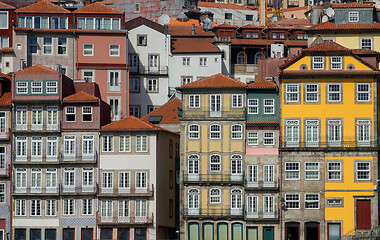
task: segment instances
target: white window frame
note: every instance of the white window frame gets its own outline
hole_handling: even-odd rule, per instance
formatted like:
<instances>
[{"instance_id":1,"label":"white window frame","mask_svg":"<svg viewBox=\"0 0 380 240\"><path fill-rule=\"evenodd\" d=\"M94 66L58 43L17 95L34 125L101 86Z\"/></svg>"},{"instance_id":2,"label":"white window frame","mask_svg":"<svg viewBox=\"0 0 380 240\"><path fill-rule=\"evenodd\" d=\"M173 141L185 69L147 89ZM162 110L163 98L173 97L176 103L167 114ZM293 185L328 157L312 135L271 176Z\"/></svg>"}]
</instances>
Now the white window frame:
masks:
<instances>
[{"instance_id":1,"label":"white window frame","mask_svg":"<svg viewBox=\"0 0 380 240\"><path fill-rule=\"evenodd\" d=\"M361 38L360 41L360 49L373 49L373 39L371 38Z\"/></svg>"},{"instance_id":2,"label":"white window frame","mask_svg":"<svg viewBox=\"0 0 380 240\"><path fill-rule=\"evenodd\" d=\"M106 135L102 136L102 152L114 152L114 136L112 135Z\"/></svg>"},{"instance_id":3,"label":"white window frame","mask_svg":"<svg viewBox=\"0 0 380 240\"><path fill-rule=\"evenodd\" d=\"M42 208L41 200L39 199L31 199L30 202L30 215L31 217L36 216L41 216L41 206Z\"/></svg>"},{"instance_id":4,"label":"white window frame","mask_svg":"<svg viewBox=\"0 0 380 240\"><path fill-rule=\"evenodd\" d=\"M47 81L46 84L46 93L49 94L57 94L58 92L58 83L55 81Z\"/></svg>"},{"instance_id":5,"label":"white window frame","mask_svg":"<svg viewBox=\"0 0 380 240\"><path fill-rule=\"evenodd\" d=\"M221 166L221 156L217 154L214 154L210 155L210 167L209 171L212 172L220 172L222 167Z\"/></svg>"},{"instance_id":6,"label":"white window frame","mask_svg":"<svg viewBox=\"0 0 380 240\"><path fill-rule=\"evenodd\" d=\"M233 94L232 97L232 108L242 108L243 106L243 95L241 94Z\"/></svg>"},{"instance_id":7,"label":"white window frame","mask_svg":"<svg viewBox=\"0 0 380 240\"><path fill-rule=\"evenodd\" d=\"M182 57L182 60L183 66L191 66L191 57Z\"/></svg>"},{"instance_id":8,"label":"white window frame","mask_svg":"<svg viewBox=\"0 0 380 240\"><path fill-rule=\"evenodd\" d=\"M53 51L52 48L53 50L52 45L52 37L43 37L43 54L46 55L52 55ZM50 43L49 44L47 40L46 42L44 41L48 39L50 39Z\"/></svg>"},{"instance_id":9,"label":"white window frame","mask_svg":"<svg viewBox=\"0 0 380 240\"><path fill-rule=\"evenodd\" d=\"M90 106L83 106L82 109L82 120L83 122L92 122L93 120L93 110L92 112L93 108ZM91 120L89 121L85 120L87 121L84 120L84 116L86 115L90 115L91 116Z\"/></svg>"},{"instance_id":10,"label":"white window frame","mask_svg":"<svg viewBox=\"0 0 380 240\"><path fill-rule=\"evenodd\" d=\"M101 183L102 191L106 190L107 191L111 191L112 193L113 187L113 172L102 172L102 176L101 180L102 179Z\"/></svg>"},{"instance_id":11,"label":"white window frame","mask_svg":"<svg viewBox=\"0 0 380 240\"><path fill-rule=\"evenodd\" d=\"M121 71L108 71L108 91L111 92L120 92L121 90Z\"/></svg>"},{"instance_id":12,"label":"white window frame","mask_svg":"<svg viewBox=\"0 0 380 240\"><path fill-rule=\"evenodd\" d=\"M330 69L333 70L340 70L342 69L343 61L342 57L340 56L331 56L330 59Z\"/></svg>"},{"instance_id":13,"label":"white window frame","mask_svg":"<svg viewBox=\"0 0 380 240\"><path fill-rule=\"evenodd\" d=\"M24 199L15 199L15 216L26 216L26 200Z\"/></svg>"},{"instance_id":14,"label":"white window frame","mask_svg":"<svg viewBox=\"0 0 380 240\"><path fill-rule=\"evenodd\" d=\"M53 199L48 199L46 200L45 201L45 216L56 216L57 208L57 200Z\"/></svg>"},{"instance_id":15,"label":"white window frame","mask_svg":"<svg viewBox=\"0 0 380 240\"><path fill-rule=\"evenodd\" d=\"M199 139L200 137L200 126L197 124L191 124L189 125L188 126L188 139ZM197 129L192 129L192 127L196 128Z\"/></svg>"},{"instance_id":16,"label":"white window frame","mask_svg":"<svg viewBox=\"0 0 380 240\"><path fill-rule=\"evenodd\" d=\"M267 146L271 146L275 145L275 136L274 132L263 132L263 145Z\"/></svg>"},{"instance_id":17,"label":"white window frame","mask_svg":"<svg viewBox=\"0 0 380 240\"><path fill-rule=\"evenodd\" d=\"M76 122L76 107L72 106L68 106L66 107L65 108L65 121L68 122ZM69 121L67 117L67 115L74 115L74 121Z\"/></svg>"},{"instance_id":18,"label":"white window frame","mask_svg":"<svg viewBox=\"0 0 380 240\"><path fill-rule=\"evenodd\" d=\"M146 86L147 92L152 92L156 93L159 92L158 79L154 78L148 78L146 84L147 82L147 88Z\"/></svg>"},{"instance_id":19,"label":"white window frame","mask_svg":"<svg viewBox=\"0 0 380 240\"><path fill-rule=\"evenodd\" d=\"M221 189L217 188L211 188L209 191L209 203L212 204L220 204L221 202ZM216 192L217 192L217 194L212 194Z\"/></svg>"},{"instance_id":20,"label":"white window frame","mask_svg":"<svg viewBox=\"0 0 380 240\"><path fill-rule=\"evenodd\" d=\"M292 193L288 193L290 194L285 194L285 203L286 209L300 209L300 194ZM294 204L296 206L292 207L289 207L289 205L293 204L292 205ZM289 200L288 198L289 196ZM298 201L297 199L298 197ZM297 206L298 204L298 208Z\"/></svg>"},{"instance_id":21,"label":"white window frame","mask_svg":"<svg viewBox=\"0 0 380 240\"><path fill-rule=\"evenodd\" d=\"M342 101L342 88L341 84L337 83L329 83L327 87L328 87L328 101L331 102L338 102ZM331 89L330 91L330 86L339 86L339 91L334 90L336 89ZM335 96L335 94L339 94L336 96L339 96L339 99L333 99L333 96Z\"/></svg>"},{"instance_id":22,"label":"white window frame","mask_svg":"<svg viewBox=\"0 0 380 240\"><path fill-rule=\"evenodd\" d=\"M59 37L57 43L58 44L57 47L57 54L60 55L67 55L68 51L68 49L67 38L65 38ZM65 39L65 44L61 43L60 45L59 42L60 39ZM61 49L65 49L65 53L59 53L59 49L61 48Z\"/></svg>"},{"instance_id":23,"label":"white window frame","mask_svg":"<svg viewBox=\"0 0 380 240\"><path fill-rule=\"evenodd\" d=\"M217 124L211 124L209 128L209 139L221 139L221 132L222 128L221 125Z\"/></svg>"},{"instance_id":24,"label":"white window frame","mask_svg":"<svg viewBox=\"0 0 380 240\"><path fill-rule=\"evenodd\" d=\"M356 123L357 133L357 137L358 145L369 145L371 141L371 129L372 131L371 125L371 121L369 120L357 120Z\"/></svg>"},{"instance_id":25,"label":"white window frame","mask_svg":"<svg viewBox=\"0 0 380 240\"><path fill-rule=\"evenodd\" d=\"M285 180L300 180L300 162L285 162ZM292 176L295 174L297 174L297 176Z\"/></svg>"},{"instance_id":26,"label":"white window frame","mask_svg":"<svg viewBox=\"0 0 380 240\"><path fill-rule=\"evenodd\" d=\"M243 137L243 126L239 124L233 124L231 127L231 139L242 139Z\"/></svg>"},{"instance_id":27,"label":"white window frame","mask_svg":"<svg viewBox=\"0 0 380 240\"><path fill-rule=\"evenodd\" d=\"M131 173L128 171L124 171L126 172L119 172L118 175L119 180L118 183L119 184L118 186L119 192L120 190L125 191L130 188L131 182Z\"/></svg>"},{"instance_id":28,"label":"white window frame","mask_svg":"<svg viewBox=\"0 0 380 240\"><path fill-rule=\"evenodd\" d=\"M92 44L83 44L83 56L94 56L94 45Z\"/></svg>"},{"instance_id":29,"label":"white window frame","mask_svg":"<svg viewBox=\"0 0 380 240\"><path fill-rule=\"evenodd\" d=\"M328 162L326 168L327 166L327 179L330 181L338 181L342 180L342 163L340 162ZM330 164L333 165L331 164L336 164L336 166L339 166L339 169L330 169ZM331 178L330 173L339 173L339 178L332 177Z\"/></svg>"},{"instance_id":30,"label":"white window frame","mask_svg":"<svg viewBox=\"0 0 380 240\"><path fill-rule=\"evenodd\" d=\"M138 152L148 152L148 136L146 135L137 135L136 138L136 147L135 151Z\"/></svg>"},{"instance_id":31,"label":"white window frame","mask_svg":"<svg viewBox=\"0 0 380 240\"><path fill-rule=\"evenodd\" d=\"M148 172L144 171L137 171L139 172L135 172L135 183L136 191L145 191L147 190L148 182Z\"/></svg>"},{"instance_id":32,"label":"white window frame","mask_svg":"<svg viewBox=\"0 0 380 240\"><path fill-rule=\"evenodd\" d=\"M259 112L259 107L258 109L259 104L259 100L257 99L248 99L248 114L258 114Z\"/></svg>"},{"instance_id":33,"label":"white window frame","mask_svg":"<svg viewBox=\"0 0 380 240\"><path fill-rule=\"evenodd\" d=\"M207 57L201 57L199 58L200 62L200 66L202 67L206 67L207 65Z\"/></svg>"},{"instance_id":34,"label":"white window frame","mask_svg":"<svg viewBox=\"0 0 380 240\"><path fill-rule=\"evenodd\" d=\"M16 86L16 93L19 94L28 94L28 82L26 81L17 81Z\"/></svg>"},{"instance_id":35,"label":"white window frame","mask_svg":"<svg viewBox=\"0 0 380 240\"><path fill-rule=\"evenodd\" d=\"M312 102L314 103L319 101L319 89L318 84L315 84L311 83L309 84L305 84L305 102ZM308 89L309 86L314 88L315 87L317 89ZM316 97L314 100L314 96Z\"/></svg>"},{"instance_id":36,"label":"white window frame","mask_svg":"<svg viewBox=\"0 0 380 240\"><path fill-rule=\"evenodd\" d=\"M361 181L366 181L371 180L371 162L369 161L357 161L355 165L355 169L356 175L355 173L356 180ZM368 169L359 169L359 165L362 164L368 165ZM364 174L369 176L365 178L359 177L360 173L364 173Z\"/></svg>"},{"instance_id":37,"label":"white window frame","mask_svg":"<svg viewBox=\"0 0 380 240\"><path fill-rule=\"evenodd\" d=\"M322 56L316 56L312 57L312 64L313 70L323 70L324 68L324 57Z\"/></svg>"},{"instance_id":38,"label":"white window frame","mask_svg":"<svg viewBox=\"0 0 380 240\"><path fill-rule=\"evenodd\" d=\"M305 176L305 180L319 180L320 176L319 175L319 162L305 162L304 165ZM308 173L314 173L317 172L317 177L312 177L308 176ZM308 167L312 166L315 166L315 164L317 168L315 169L311 169ZM313 174L312 176L314 176Z\"/></svg>"},{"instance_id":39,"label":"white window frame","mask_svg":"<svg viewBox=\"0 0 380 240\"><path fill-rule=\"evenodd\" d=\"M274 114L275 112L275 99L264 99L264 114Z\"/></svg>"},{"instance_id":40,"label":"white window frame","mask_svg":"<svg viewBox=\"0 0 380 240\"><path fill-rule=\"evenodd\" d=\"M259 133L257 132L247 132L247 145L252 146L257 146L259 143Z\"/></svg>"},{"instance_id":41,"label":"white window frame","mask_svg":"<svg viewBox=\"0 0 380 240\"><path fill-rule=\"evenodd\" d=\"M85 198L86 199L82 199L82 215L93 215L93 199L89 199Z\"/></svg>"},{"instance_id":42,"label":"white window frame","mask_svg":"<svg viewBox=\"0 0 380 240\"><path fill-rule=\"evenodd\" d=\"M120 45L114 44L110 44L109 47L109 56L112 57L116 57L120 56Z\"/></svg>"},{"instance_id":43,"label":"white window frame","mask_svg":"<svg viewBox=\"0 0 380 240\"><path fill-rule=\"evenodd\" d=\"M200 108L200 95L189 95L189 108Z\"/></svg>"},{"instance_id":44,"label":"white window frame","mask_svg":"<svg viewBox=\"0 0 380 240\"><path fill-rule=\"evenodd\" d=\"M359 22L359 12L355 11L355 12L350 11L349 13L348 11L348 22Z\"/></svg>"},{"instance_id":45,"label":"white window frame","mask_svg":"<svg viewBox=\"0 0 380 240\"><path fill-rule=\"evenodd\" d=\"M298 102L299 100L299 84L287 84L285 85L286 89L286 102Z\"/></svg>"},{"instance_id":46,"label":"white window frame","mask_svg":"<svg viewBox=\"0 0 380 240\"><path fill-rule=\"evenodd\" d=\"M320 197L318 193L305 193L305 209L319 209L320 207ZM308 202L309 204L313 204L317 203L317 207L309 207L311 206L307 207ZM308 199L308 197L313 197L313 199ZM317 197L316 199L314 198Z\"/></svg>"},{"instance_id":47,"label":"white window frame","mask_svg":"<svg viewBox=\"0 0 380 240\"><path fill-rule=\"evenodd\" d=\"M358 102L368 102L372 100L370 98L371 94L371 87L369 83L358 83L356 87L356 98ZM361 86L368 88L368 90L364 91L361 88L360 90ZM364 95L364 99L363 97Z\"/></svg>"},{"instance_id":48,"label":"white window frame","mask_svg":"<svg viewBox=\"0 0 380 240\"><path fill-rule=\"evenodd\" d=\"M131 152L131 136L129 135L119 135L119 152Z\"/></svg>"},{"instance_id":49,"label":"white window frame","mask_svg":"<svg viewBox=\"0 0 380 240\"><path fill-rule=\"evenodd\" d=\"M75 199L63 199L63 205L62 203L63 211L63 215L66 216L71 215L75 215Z\"/></svg>"}]
</instances>

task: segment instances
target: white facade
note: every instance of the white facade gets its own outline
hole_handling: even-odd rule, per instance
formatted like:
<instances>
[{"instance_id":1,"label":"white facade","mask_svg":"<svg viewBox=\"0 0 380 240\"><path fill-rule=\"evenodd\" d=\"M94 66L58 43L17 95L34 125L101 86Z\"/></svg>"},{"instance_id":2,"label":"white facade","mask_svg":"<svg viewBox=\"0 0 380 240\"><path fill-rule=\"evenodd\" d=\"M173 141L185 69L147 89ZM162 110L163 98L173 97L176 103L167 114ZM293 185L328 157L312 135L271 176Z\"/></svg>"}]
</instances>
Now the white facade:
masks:
<instances>
[{"instance_id":1,"label":"white facade","mask_svg":"<svg viewBox=\"0 0 380 240\"><path fill-rule=\"evenodd\" d=\"M258 12L257 10L253 10L246 8L246 10L240 9L221 8L211 7L206 7L200 6L201 13L202 12L211 12L214 14L213 17L213 21L217 24L221 24L226 23L232 25L239 26L243 26L248 24L259 25L259 22L257 21L258 17Z\"/></svg>"}]
</instances>

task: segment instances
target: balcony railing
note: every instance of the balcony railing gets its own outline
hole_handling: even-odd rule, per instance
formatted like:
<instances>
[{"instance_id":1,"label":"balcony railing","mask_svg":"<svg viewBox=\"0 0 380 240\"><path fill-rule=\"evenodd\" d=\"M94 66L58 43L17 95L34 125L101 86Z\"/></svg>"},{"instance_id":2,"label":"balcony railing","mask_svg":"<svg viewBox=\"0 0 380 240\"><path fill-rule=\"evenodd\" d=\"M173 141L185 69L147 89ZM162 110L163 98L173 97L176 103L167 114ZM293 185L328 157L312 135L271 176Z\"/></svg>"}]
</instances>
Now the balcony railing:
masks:
<instances>
[{"instance_id":1,"label":"balcony railing","mask_svg":"<svg viewBox=\"0 0 380 240\"><path fill-rule=\"evenodd\" d=\"M231 110L211 111L212 110L207 111L194 109L182 109L182 113L181 111L182 117L180 118L193 119L216 119L223 118L233 120L244 120L246 112L244 108L238 108L235 110Z\"/></svg>"},{"instance_id":2,"label":"balcony railing","mask_svg":"<svg viewBox=\"0 0 380 240\"><path fill-rule=\"evenodd\" d=\"M20 124L16 124L16 121L13 121L13 131L19 132L28 131L40 131L55 132L59 132L61 128L60 127L61 125L59 121L58 124Z\"/></svg>"},{"instance_id":3,"label":"balcony railing","mask_svg":"<svg viewBox=\"0 0 380 240\"><path fill-rule=\"evenodd\" d=\"M219 183L223 182L224 183L228 183L243 184L244 182L244 175L242 174L232 174L228 172L217 173L201 174L190 174L184 173L183 175L183 179L184 183L198 183L202 182L209 183Z\"/></svg>"},{"instance_id":4,"label":"balcony railing","mask_svg":"<svg viewBox=\"0 0 380 240\"><path fill-rule=\"evenodd\" d=\"M101 213L98 213L97 217L97 221L99 225L129 225L127 224L134 225L146 225L153 224L154 217L152 212L146 216L104 216L103 217Z\"/></svg>"},{"instance_id":5,"label":"balcony railing","mask_svg":"<svg viewBox=\"0 0 380 240\"><path fill-rule=\"evenodd\" d=\"M94 183L94 185L79 185L81 186L75 185L68 185L60 184L60 191L61 195L92 195L97 193L97 187Z\"/></svg>"},{"instance_id":6,"label":"balcony railing","mask_svg":"<svg viewBox=\"0 0 380 240\"><path fill-rule=\"evenodd\" d=\"M279 219L279 217L278 210L274 210L269 212L264 212L261 208L259 212L251 212L245 211L245 216L244 216L246 220L251 220L256 221L254 220L261 221L278 221Z\"/></svg>"},{"instance_id":7,"label":"balcony railing","mask_svg":"<svg viewBox=\"0 0 380 240\"><path fill-rule=\"evenodd\" d=\"M379 140L375 139L370 139L362 141L355 138L343 138L345 139L335 140L331 140L325 139L317 141L298 141L280 140L280 147L285 149L288 148L343 148L365 148L380 147Z\"/></svg>"},{"instance_id":8,"label":"balcony railing","mask_svg":"<svg viewBox=\"0 0 380 240\"><path fill-rule=\"evenodd\" d=\"M16 164L26 164L24 163L31 164L55 164L59 163L59 159L60 157L59 155L53 156L39 155L35 156L27 155L16 155L14 152L13 157L13 163Z\"/></svg>"},{"instance_id":9,"label":"balcony railing","mask_svg":"<svg viewBox=\"0 0 380 240\"><path fill-rule=\"evenodd\" d=\"M76 155L75 153L73 154L66 154L63 152L61 152L60 163L71 163L75 162L76 163L81 162L92 163L96 163L98 158L98 152L96 151L92 154L88 154Z\"/></svg>"},{"instance_id":10,"label":"balcony railing","mask_svg":"<svg viewBox=\"0 0 380 240\"><path fill-rule=\"evenodd\" d=\"M202 217L207 218L242 218L244 217L244 213L243 208L233 208L230 206L223 206L219 208L184 208L184 216L189 218L194 217L198 218Z\"/></svg>"},{"instance_id":11,"label":"balcony railing","mask_svg":"<svg viewBox=\"0 0 380 240\"><path fill-rule=\"evenodd\" d=\"M263 191L270 190L274 191L279 189L278 183L276 178L274 181L261 181L263 180L257 181L248 181L246 178L245 183L245 189L247 190L256 191L254 190Z\"/></svg>"},{"instance_id":12,"label":"balcony railing","mask_svg":"<svg viewBox=\"0 0 380 240\"><path fill-rule=\"evenodd\" d=\"M10 169L10 164L5 164L4 167L3 165L1 169L0 167L0 177L9 177L10 175L10 171L11 167Z\"/></svg>"},{"instance_id":13,"label":"balcony railing","mask_svg":"<svg viewBox=\"0 0 380 240\"><path fill-rule=\"evenodd\" d=\"M120 196L145 196L150 197L154 195L154 186L152 183L151 185L146 187L147 188L138 188L134 187L128 188L106 188L100 187L99 190L98 194L103 197L114 197L115 195Z\"/></svg>"},{"instance_id":14,"label":"balcony railing","mask_svg":"<svg viewBox=\"0 0 380 240\"><path fill-rule=\"evenodd\" d=\"M162 75L167 75L168 73L168 67L165 65L153 67L144 65L140 65L137 67L134 66L130 67L130 73L133 74L145 74Z\"/></svg>"},{"instance_id":15,"label":"balcony railing","mask_svg":"<svg viewBox=\"0 0 380 240\"><path fill-rule=\"evenodd\" d=\"M52 25L43 25L42 22L39 28L35 27L33 28L33 25L25 25L24 23L20 22L15 22L14 25L16 27L22 27L31 28L38 30L43 30L54 29L58 30L73 29L91 31L97 31L101 30L110 31L116 31L125 30L125 25L120 23L120 27L116 27L111 24L101 24L101 26L96 25L95 28L92 24L87 27L86 25L82 26L81 25L77 26L77 24L65 24L65 27L54 27L52 23Z\"/></svg>"},{"instance_id":16,"label":"balcony railing","mask_svg":"<svg viewBox=\"0 0 380 240\"><path fill-rule=\"evenodd\" d=\"M34 195L32 194L38 195L43 194L56 195L60 193L60 190L58 186L56 187L16 187L14 183L13 185L13 194L16 195L22 195L29 194Z\"/></svg>"},{"instance_id":17,"label":"balcony railing","mask_svg":"<svg viewBox=\"0 0 380 240\"><path fill-rule=\"evenodd\" d=\"M11 129L9 128L0 128L0 140L8 140L10 137L11 133Z\"/></svg>"}]
</instances>

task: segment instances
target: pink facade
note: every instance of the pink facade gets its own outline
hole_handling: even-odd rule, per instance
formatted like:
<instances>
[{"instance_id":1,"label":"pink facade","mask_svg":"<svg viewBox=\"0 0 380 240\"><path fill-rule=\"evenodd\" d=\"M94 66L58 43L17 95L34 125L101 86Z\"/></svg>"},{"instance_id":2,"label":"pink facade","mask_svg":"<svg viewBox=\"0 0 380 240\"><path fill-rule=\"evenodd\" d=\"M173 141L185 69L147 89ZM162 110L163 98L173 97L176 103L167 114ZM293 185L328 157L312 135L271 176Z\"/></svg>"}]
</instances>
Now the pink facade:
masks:
<instances>
[{"instance_id":1,"label":"pink facade","mask_svg":"<svg viewBox=\"0 0 380 240\"><path fill-rule=\"evenodd\" d=\"M278 148L248 148L247 146L246 151L246 155L278 155Z\"/></svg>"}]
</instances>

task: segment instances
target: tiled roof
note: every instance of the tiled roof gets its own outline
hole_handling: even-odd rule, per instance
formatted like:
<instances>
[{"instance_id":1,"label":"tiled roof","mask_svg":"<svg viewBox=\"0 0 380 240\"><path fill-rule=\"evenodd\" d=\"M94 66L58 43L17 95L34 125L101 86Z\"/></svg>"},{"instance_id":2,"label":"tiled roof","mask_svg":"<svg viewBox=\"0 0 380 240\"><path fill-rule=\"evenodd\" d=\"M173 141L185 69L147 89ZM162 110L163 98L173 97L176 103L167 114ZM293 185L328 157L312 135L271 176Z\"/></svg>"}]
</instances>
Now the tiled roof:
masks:
<instances>
[{"instance_id":1,"label":"tiled roof","mask_svg":"<svg viewBox=\"0 0 380 240\"><path fill-rule=\"evenodd\" d=\"M247 121L247 125L279 125L279 122L277 121Z\"/></svg>"},{"instance_id":2,"label":"tiled roof","mask_svg":"<svg viewBox=\"0 0 380 240\"><path fill-rule=\"evenodd\" d=\"M325 51L334 52L350 52L351 50L347 48L340 45L333 41L327 41L320 44L315 45L311 46L310 47L303 50L303 52L327 52Z\"/></svg>"},{"instance_id":3,"label":"tiled roof","mask_svg":"<svg viewBox=\"0 0 380 240\"><path fill-rule=\"evenodd\" d=\"M251 24L246 24L248 25L245 25L239 28L240 29L263 29L263 27Z\"/></svg>"},{"instance_id":4,"label":"tiled roof","mask_svg":"<svg viewBox=\"0 0 380 240\"><path fill-rule=\"evenodd\" d=\"M288 46L298 46L307 47L308 45L307 41L303 40L276 40L256 39L231 39L231 45L249 45L258 46L256 45L270 46L270 45L275 43L276 42L281 42Z\"/></svg>"},{"instance_id":5,"label":"tiled roof","mask_svg":"<svg viewBox=\"0 0 380 240\"><path fill-rule=\"evenodd\" d=\"M104 131L127 130L161 130L163 129L159 127L149 123L145 122L142 120L133 116L129 116L127 117L122 119L111 123L102 127L101 130Z\"/></svg>"},{"instance_id":6,"label":"tiled roof","mask_svg":"<svg viewBox=\"0 0 380 240\"><path fill-rule=\"evenodd\" d=\"M305 29L311 26L311 24L309 20L307 19L297 19L292 18L288 19L281 19L281 20L274 23L270 23L268 24L268 28L292 28Z\"/></svg>"},{"instance_id":7,"label":"tiled roof","mask_svg":"<svg viewBox=\"0 0 380 240\"><path fill-rule=\"evenodd\" d=\"M218 25L213 28L217 29L222 28L227 28L235 29L239 28L236 26L230 25L226 23L224 23L219 25Z\"/></svg>"},{"instance_id":8,"label":"tiled roof","mask_svg":"<svg viewBox=\"0 0 380 240\"><path fill-rule=\"evenodd\" d=\"M203 27L199 26L195 26L195 34L192 33L192 26L173 26L169 25L169 34L173 37L208 37L212 38L216 36L215 35L212 31L208 32L203 29Z\"/></svg>"},{"instance_id":9,"label":"tiled roof","mask_svg":"<svg viewBox=\"0 0 380 240\"><path fill-rule=\"evenodd\" d=\"M95 3L90 4L87 6L85 6L74 11L74 13L95 13L112 14L123 14L123 12L115 8L104 4L100 2L93 2Z\"/></svg>"},{"instance_id":10,"label":"tiled roof","mask_svg":"<svg viewBox=\"0 0 380 240\"><path fill-rule=\"evenodd\" d=\"M11 5L1 2L0 3L0 9L14 9L16 8Z\"/></svg>"},{"instance_id":11,"label":"tiled roof","mask_svg":"<svg viewBox=\"0 0 380 240\"><path fill-rule=\"evenodd\" d=\"M373 6L368 4L355 2L350 2L352 3L333 3L332 2L331 7L335 9L352 8L373 8Z\"/></svg>"},{"instance_id":12,"label":"tiled roof","mask_svg":"<svg viewBox=\"0 0 380 240\"><path fill-rule=\"evenodd\" d=\"M5 92L0 98L0 106L11 106L11 100L12 96L11 92Z\"/></svg>"},{"instance_id":13,"label":"tiled roof","mask_svg":"<svg viewBox=\"0 0 380 240\"><path fill-rule=\"evenodd\" d=\"M55 70L44 66L39 64L36 64L36 65L20 70L15 73L59 73L59 72Z\"/></svg>"},{"instance_id":14,"label":"tiled roof","mask_svg":"<svg viewBox=\"0 0 380 240\"><path fill-rule=\"evenodd\" d=\"M100 99L98 97L91 95L83 91L81 91L74 94L68 96L63 99L63 102L96 102Z\"/></svg>"},{"instance_id":15,"label":"tiled roof","mask_svg":"<svg viewBox=\"0 0 380 240\"><path fill-rule=\"evenodd\" d=\"M366 54L371 54L376 55L380 54L380 52L374 50L368 49L353 49L351 50L353 54L359 54L357 55Z\"/></svg>"},{"instance_id":16,"label":"tiled roof","mask_svg":"<svg viewBox=\"0 0 380 240\"><path fill-rule=\"evenodd\" d=\"M247 8L243 6L235 4L220 3L208 2L203 2L199 1L198 3L198 7L202 7L219 8L231 9L248 10L253 10L248 8Z\"/></svg>"},{"instance_id":17,"label":"tiled roof","mask_svg":"<svg viewBox=\"0 0 380 240\"><path fill-rule=\"evenodd\" d=\"M220 52L218 48L212 44L213 40L208 38L176 38L178 39L173 39L172 44L172 53L218 53Z\"/></svg>"},{"instance_id":18,"label":"tiled roof","mask_svg":"<svg viewBox=\"0 0 380 240\"><path fill-rule=\"evenodd\" d=\"M198 20L194 19L188 19L188 21L180 21L175 18L171 18L170 20L170 24L168 25L175 26L192 26L193 23L196 26L200 26L200 22Z\"/></svg>"},{"instance_id":19,"label":"tiled roof","mask_svg":"<svg viewBox=\"0 0 380 240\"><path fill-rule=\"evenodd\" d=\"M180 88L214 88L233 87L246 87L246 84L242 82L219 73L199 80L182 85Z\"/></svg>"},{"instance_id":20,"label":"tiled roof","mask_svg":"<svg viewBox=\"0 0 380 240\"><path fill-rule=\"evenodd\" d=\"M140 119L148 123L150 115L151 116L162 116L162 118L159 124L178 124L181 122L178 118L178 111L177 113L178 108L182 108L182 101L176 97L175 97L163 105L148 114Z\"/></svg>"},{"instance_id":21,"label":"tiled roof","mask_svg":"<svg viewBox=\"0 0 380 240\"><path fill-rule=\"evenodd\" d=\"M307 31L314 30L379 30L380 28L380 23L376 22L374 22L371 24L336 24L333 22L330 21L316 25L313 26L307 29Z\"/></svg>"},{"instance_id":22,"label":"tiled roof","mask_svg":"<svg viewBox=\"0 0 380 240\"><path fill-rule=\"evenodd\" d=\"M129 20L125 23L125 26L126 30L131 30L142 25L145 25L159 32L164 33L165 31L165 27L162 25L148 19L141 16L139 16Z\"/></svg>"},{"instance_id":23,"label":"tiled roof","mask_svg":"<svg viewBox=\"0 0 380 240\"><path fill-rule=\"evenodd\" d=\"M0 78L5 78L11 81L12 79L12 77L11 76L0 72Z\"/></svg>"},{"instance_id":24,"label":"tiled roof","mask_svg":"<svg viewBox=\"0 0 380 240\"><path fill-rule=\"evenodd\" d=\"M277 88L277 84L271 81L264 79L259 79L261 80L256 80L255 82L248 84L247 88Z\"/></svg>"},{"instance_id":25,"label":"tiled roof","mask_svg":"<svg viewBox=\"0 0 380 240\"><path fill-rule=\"evenodd\" d=\"M39 2L32 4L22 8L17 9L15 12L22 13L34 12L43 13L71 13L70 11L64 8L54 4L48 1L39 1Z\"/></svg>"},{"instance_id":26,"label":"tiled roof","mask_svg":"<svg viewBox=\"0 0 380 240\"><path fill-rule=\"evenodd\" d=\"M308 6L302 6L304 7L299 7L289 8L282 10L285 12L289 12L296 11L307 10L308 8ZM266 13L268 14L273 14L273 11L271 10Z\"/></svg>"},{"instance_id":27,"label":"tiled roof","mask_svg":"<svg viewBox=\"0 0 380 240\"><path fill-rule=\"evenodd\" d=\"M13 52L13 49L11 48L2 48L1 50L0 48L0 52Z\"/></svg>"}]
</instances>

